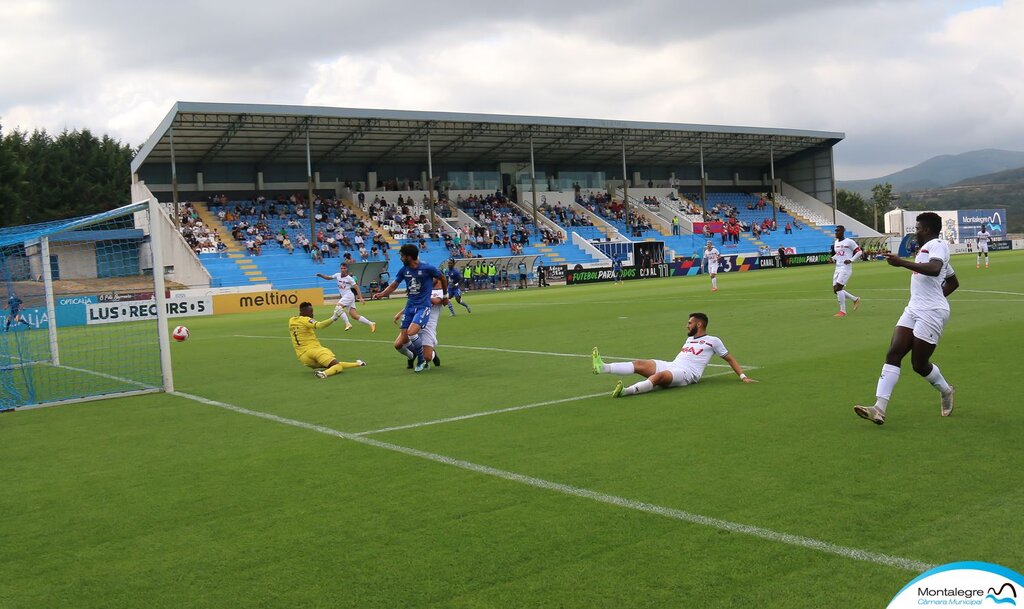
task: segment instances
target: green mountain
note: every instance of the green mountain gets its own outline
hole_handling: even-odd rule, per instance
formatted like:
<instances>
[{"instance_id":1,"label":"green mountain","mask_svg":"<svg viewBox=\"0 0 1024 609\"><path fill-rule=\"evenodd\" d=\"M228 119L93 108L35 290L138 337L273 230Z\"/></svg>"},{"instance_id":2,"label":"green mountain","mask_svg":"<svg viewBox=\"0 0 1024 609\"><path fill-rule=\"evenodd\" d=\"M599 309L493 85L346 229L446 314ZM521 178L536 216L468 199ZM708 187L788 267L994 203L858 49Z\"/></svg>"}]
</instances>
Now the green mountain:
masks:
<instances>
[{"instance_id":1,"label":"green mountain","mask_svg":"<svg viewBox=\"0 0 1024 609\"><path fill-rule=\"evenodd\" d=\"M1017 167L1019 168L968 178L958 182L953 186L968 186L985 185L1008 184L1020 184L1024 185L1024 167Z\"/></svg>"},{"instance_id":2,"label":"green mountain","mask_svg":"<svg viewBox=\"0 0 1024 609\"><path fill-rule=\"evenodd\" d=\"M918 191L945 187L967 179L1024 167L1024 152L992 149L985 149L954 155L943 155L931 158L915 166L888 175L873 179L846 181L838 181L836 187L870 196L872 185L888 182L892 184L896 192Z\"/></svg>"},{"instance_id":3,"label":"green mountain","mask_svg":"<svg viewBox=\"0 0 1024 609\"><path fill-rule=\"evenodd\" d=\"M1024 233L1024 167L1014 169L978 176L962 180L952 185L940 188L906 192L900 194L900 205L909 209L944 210L955 209L982 209L1003 208L1007 210L1007 230L1011 233Z\"/></svg>"}]
</instances>

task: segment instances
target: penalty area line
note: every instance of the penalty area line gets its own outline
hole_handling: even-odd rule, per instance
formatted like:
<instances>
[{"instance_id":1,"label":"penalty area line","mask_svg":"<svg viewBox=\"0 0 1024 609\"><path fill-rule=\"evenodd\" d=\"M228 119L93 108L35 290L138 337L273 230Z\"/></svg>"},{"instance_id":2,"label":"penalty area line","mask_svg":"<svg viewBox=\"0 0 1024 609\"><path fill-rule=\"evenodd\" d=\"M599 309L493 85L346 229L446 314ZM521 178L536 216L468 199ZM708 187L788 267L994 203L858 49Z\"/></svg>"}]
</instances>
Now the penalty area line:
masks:
<instances>
[{"instance_id":1,"label":"penalty area line","mask_svg":"<svg viewBox=\"0 0 1024 609\"><path fill-rule=\"evenodd\" d=\"M813 538L785 533L766 528L724 520L669 507L648 503L516 473L374 439L268 413L249 409L181 392L171 392L176 396L237 413L307 430L405 455L528 486L609 505L748 536L846 558L916 572L923 572L935 566L920 561L831 543Z\"/></svg>"},{"instance_id":2,"label":"penalty area line","mask_svg":"<svg viewBox=\"0 0 1024 609\"><path fill-rule=\"evenodd\" d=\"M558 404L566 403L599 397L610 397L608 390L603 392L548 401L537 403L491 410L468 414L414 423L383 428L361 432L353 433L354 436L363 436L435 425L472 419L487 416L531 409ZM731 370L706 375L701 378L709 378L732 374ZM751 367L747 370L757 369L755 367Z\"/></svg>"},{"instance_id":3,"label":"penalty area line","mask_svg":"<svg viewBox=\"0 0 1024 609\"><path fill-rule=\"evenodd\" d=\"M371 430L351 434L355 436L361 436L422 427L466 420L492 415L525 410L552 405L577 401L609 395L607 391L591 394L560 399L525 405L492 410L451 417Z\"/></svg>"}]
</instances>

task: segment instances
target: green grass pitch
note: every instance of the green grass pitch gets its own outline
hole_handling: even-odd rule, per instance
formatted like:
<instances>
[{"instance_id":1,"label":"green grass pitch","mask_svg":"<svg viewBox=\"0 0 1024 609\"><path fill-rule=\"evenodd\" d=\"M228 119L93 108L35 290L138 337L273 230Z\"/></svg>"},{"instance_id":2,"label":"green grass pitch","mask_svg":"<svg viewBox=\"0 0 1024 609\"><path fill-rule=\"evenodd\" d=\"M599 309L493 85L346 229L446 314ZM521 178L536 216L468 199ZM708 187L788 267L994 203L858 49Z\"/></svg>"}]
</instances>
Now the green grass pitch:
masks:
<instances>
[{"instance_id":1,"label":"green grass pitch","mask_svg":"<svg viewBox=\"0 0 1024 609\"><path fill-rule=\"evenodd\" d=\"M474 312L440 319L441 367L414 376L391 347L399 299L361 307L380 329L331 327L320 336L342 360L365 359L369 365L322 381L296 362L286 331L287 312L190 318L191 340L172 346L177 391L282 418L271 420L165 394L0 414L0 608L484 607L882 607L916 574L914 569L853 557L855 549L927 565L979 559L1023 570L1024 381L1019 371L1024 336L1024 253L997 253L990 269L975 270L973 256L954 257L962 289L951 297L952 315L934 359L958 390L955 416L940 419L938 394L905 363L883 427L877 427L853 415L853 404L871 401L891 331L908 298L909 272L879 263L857 264L849 289L864 298L860 310L837 320L829 266L722 275L714 295L704 277L465 295ZM723 367L711 367L700 384L617 400L607 397L619 376L591 374L588 353L596 344L607 357L672 359L684 339L686 316L696 310L710 315L710 328L760 383L745 385ZM675 517L679 512L845 547L831 552ZM556 403L476 417L466 415L549 402Z\"/></svg>"}]
</instances>

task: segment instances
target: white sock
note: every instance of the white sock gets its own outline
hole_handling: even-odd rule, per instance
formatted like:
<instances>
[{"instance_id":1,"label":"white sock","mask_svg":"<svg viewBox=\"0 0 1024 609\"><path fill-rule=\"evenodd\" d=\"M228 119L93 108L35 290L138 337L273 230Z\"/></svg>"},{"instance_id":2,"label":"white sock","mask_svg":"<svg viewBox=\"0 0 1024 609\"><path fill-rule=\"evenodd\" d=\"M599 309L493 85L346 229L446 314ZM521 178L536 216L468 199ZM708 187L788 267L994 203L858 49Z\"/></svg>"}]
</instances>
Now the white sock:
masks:
<instances>
[{"instance_id":1,"label":"white sock","mask_svg":"<svg viewBox=\"0 0 1024 609\"><path fill-rule=\"evenodd\" d=\"M621 375L630 375L634 373L634 366L632 362L622 362L620 363L604 364L602 370L603 373L607 373Z\"/></svg>"},{"instance_id":2,"label":"white sock","mask_svg":"<svg viewBox=\"0 0 1024 609\"><path fill-rule=\"evenodd\" d=\"M951 387L942 375L937 365L933 364L932 370L925 378L929 383L943 394L946 395L951 391Z\"/></svg>"},{"instance_id":3,"label":"white sock","mask_svg":"<svg viewBox=\"0 0 1024 609\"><path fill-rule=\"evenodd\" d=\"M846 298L848 298L851 300L856 301L860 299L848 291L844 290L843 291L844 295L845 294Z\"/></svg>"},{"instance_id":4,"label":"white sock","mask_svg":"<svg viewBox=\"0 0 1024 609\"><path fill-rule=\"evenodd\" d=\"M412 359L416 356L409 350L407 346L410 343L406 342L402 347L396 350L408 359Z\"/></svg>"},{"instance_id":5,"label":"white sock","mask_svg":"<svg viewBox=\"0 0 1024 609\"><path fill-rule=\"evenodd\" d=\"M712 286L713 288L717 288L717 277L711 279Z\"/></svg>"},{"instance_id":6,"label":"white sock","mask_svg":"<svg viewBox=\"0 0 1024 609\"><path fill-rule=\"evenodd\" d=\"M624 395L633 395L653 391L654 385L650 380L644 380L633 385L625 388L623 392Z\"/></svg>"},{"instance_id":7,"label":"white sock","mask_svg":"<svg viewBox=\"0 0 1024 609\"><path fill-rule=\"evenodd\" d=\"M977 256L977 261L976 265L979 265L980 267L981 260L981 256L979 253Z\"/></svg>"},{"instance_id":8,"label":"white sock","mask_svg":"<svg viewBox=\"0 0 1024 609\"><path fill-rule=\"evenodd\" d=\"M901 370L899 367L887 364L883 364L881 374L876 389L876 402L875 407L884 414L893 391L900 378Z\"/></svg>"},{"instance_id":9,"label":"white sock","mask_svg":"<svg viewBox=\"0 0 1024 609\"><path fill-rule=\"evenodd\" d=\"M845 291L841 290L836 293L836 294L839 305L840 312L846 312L846 295Z\"/></svg>"},{"instance_id":10,"label":"white sock","mask_svg":"<svg viewBox=\"0 0 1024 609\"><path fill-rule=\"evenodd\" d=\"M374 323L370 320L364 316L361 316L358 320L358 321L367 325L370 325Z\"/></svg>"},{"instance_id":11,"label":"white sock","mask_svg":"<svg viewBox=\"0 0 1024 609\"><path fill-rule=\"evenodd\" d=\"M341 312L340 317L346 324L346 325L350 324L350 321L348 316L346 312L342 311L344 312Z\"/></svg>"}]
</instances>

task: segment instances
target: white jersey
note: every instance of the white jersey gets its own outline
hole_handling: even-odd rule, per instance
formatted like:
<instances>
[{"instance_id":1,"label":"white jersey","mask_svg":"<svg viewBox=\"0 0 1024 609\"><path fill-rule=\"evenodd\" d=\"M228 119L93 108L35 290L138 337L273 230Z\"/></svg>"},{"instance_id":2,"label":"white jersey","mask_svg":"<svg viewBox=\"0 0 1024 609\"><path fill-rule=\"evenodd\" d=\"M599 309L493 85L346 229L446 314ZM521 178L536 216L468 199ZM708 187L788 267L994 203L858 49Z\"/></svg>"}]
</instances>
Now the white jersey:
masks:
<instances>
[{"instance_id":1,"label":"white jersey","mask_svg":"<svg viewBox=\"0 0 1024 609\"><path fill-rule=\"evenodd\" d=\"M989 243L991 239L991 235L988 231L983 229L976 234L977 242L980 251L985 252L989 252Z\"/></svg>"},{"instance_id":2,"label":"white jersey","mask_svg":"<svg viewBox=\"0 0 1024 609\"><path fill-rule=\"evenodd\" d=\"M942 268L937 276L933 277L914 272L911 278L911 297L907 308L919 310L940 310L949 311L949 304L943 293L942 284L948 274L947 268L949 264L949 249L947 244L940 239L934 239L922 245L915 258L916 263L926 263L930 260L935 259L941 260L943 264Z\"/></svg>"},{"instance_id":3,"label":"white jersey","mask_svg":"<svg viewBox=\"0 0 1024 609\"><path fill-rule=\"evenodd\" d=\"M720 252L714 247L710 250L705 250L705 257L709 266L713 265L717 267L719 263L720 259Z\"/></svg>"},{"instance_id":4,"label":"white jersey","mask_svg":"<svg viewBox=\"0 0 1024 609\"><path fill-rule=\"evenodd\" d=\"M442 313L442 305L432 303L430 317L427 323L421 330L420 335L425 346L436 347L438 343L437 334L437 329L438 321ZM443 291L439 289L431 290L431 299L436 298L443 299Z\"/></svg>"},{"instance_id":5,"label":"white jersey","mask_svg":"<svg viewBox=\"0 0 1024 609\"><path fill-rule=\"evenodd\" d=\"M340 272L332 275L331 277L337 282L339 292L343 297L347 293L351 293L351 291L357 284L356 278L352 275L342 276Z\"/></svg>"},{"instance_id":6,"label":"white jersey","mask_svg":"<svg viewBox=\"0 0 1024 609\"><path fill-rule=\"evenodd\" d=\"M431 313L430 318L426 327L432 331L436 335L437 324L442 312L442 306L440 303L436 304L431 303ZM435 289L431 291L431 301L435 298L442 299L443 301L444 291L440 289Z\"/></svg>"},{"instance_id":7,"label":"white jersey","mask_svg":"<svg viewBox=\"0 0 1024 609\"><path fill-rule=\"evenodd\" d=\"M728 352L720 338L709 335L698 337L688 337L677 356L671 363L672 367L683 370L693 375L696 379L700 378L715 353L721 357L727 356Z\"/></svg>"},{"instance_id":8,"label":"white jersey","mask_svg":"<svg viewBox=\"0 0 1024 609\"><path fill-rule=\"evenodd\" d=\"M833 245L834 253L833 259L838 267L845 266L845 261L854 259L855 255L861 251L854 239L846 238L842 240L836 240Z\"/></svg>"}]
</instances>

